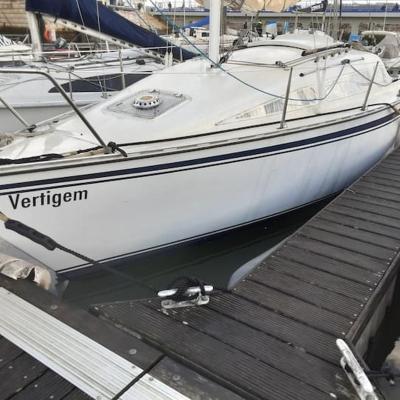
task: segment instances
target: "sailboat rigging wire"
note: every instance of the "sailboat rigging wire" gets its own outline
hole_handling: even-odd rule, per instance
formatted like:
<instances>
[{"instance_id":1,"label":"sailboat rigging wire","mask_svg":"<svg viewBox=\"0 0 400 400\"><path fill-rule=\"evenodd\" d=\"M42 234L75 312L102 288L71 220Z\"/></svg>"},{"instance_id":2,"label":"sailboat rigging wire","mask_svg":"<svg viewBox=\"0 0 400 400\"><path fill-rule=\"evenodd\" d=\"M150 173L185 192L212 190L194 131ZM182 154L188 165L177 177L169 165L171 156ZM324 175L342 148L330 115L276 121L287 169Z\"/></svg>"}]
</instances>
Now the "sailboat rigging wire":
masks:
<instances>
[{"instance_id":1,"label":"sailboat rigging wire","mask_svg":"<svg viewBox=\"0 0 400 400\"><path fill-rule=\"evenodd\" d=\"M336 86L343 72L346 65L347 64L343 64L341 69L338 75L329 89L325 96L317 98L304 99L296 98L289 97L288 100L293 101L304 102L308 103L314 101L322 101L326 99L332 92ZM244 85L257 91L275 98L285 100L286 96L279 95L268 92L253 85L232 74L221 67L219 68L227 74Z\"/></svg>"},{"instance_id":2,"label":"sailboat rigging wire","mask_svg":"<svg viewBox=\"0 0 400 400\"><path fill-rule=\"evenodd\" d=\"M369 0L368 1L369 16L368 23L368 30L371 30L371 25L372 17L371 10L372 12L371 7L371 1Z\"/></svg>"},{"instance_id":3,"label":"sailboat rigging wire","mask_svg":"<svg viewBox=\"0 0 400 400\"><path fill-rule=\"evenodd\" d=\"M266 91L251 84L245 81L223 68L220 62L216 63L210 58L200 49L193 43L188 39L182 30L179 26L174 26L177 28L177 32L191 45L198 51L200 55L211 63L213 67L219 69L230 77L234 79L240 83L258 92L278 99L286 99L286 96L279 95ZM326 99L330 94L333 90L340 78L343 72L345 65L343 65L339 73L332 86L329 90L326 95L320 98L307 99L293 98L288 98L289 101L293 101L304 102L308 103L312 101L322 101ZM167 24L172 22L157 5L153 0L150 1L163 18L167 21Z\"/></svg>"},{"instance_id":4,"label":"sailboat rigging wire","mask_svg":"<svg viewBox=\"0 0 400 400\"><path fill-rule=\"evenodd\" d=\"M385 5L384 21L383 22L383 32L385 29L387 17L387 0L386 0Z\"/></svg>"},{"instance_id":5,"label":"sailboat rigging wire","mask_svg":"<svg viewBox=\"0 0 400 400\"><path fill-rule=\"evenodd\" d=\"M125 0L126 2L131 8L142 22L148 27L150 31L155 32L155 30L140 14L140 10L133 6L130 0Z\"/></svg>"},{"instance_id":6,"label":"sailboat rigging wire","mask_svg":"<svg viewBox=\"0 0 400 400\"><path fill-rule=\"evenodd\" d=\"M89 79L82 76L72 70L68 67L65 67L49 61L48 64L54 66L56 72L60 72L60 69L70 74L74 77L87 83L92 86L100 89L104 93L103 89L105 88L107 92L119 91L118 89L108 88L107 86L107 82L111 82L121 76L121 74L111 74L114 76L106 78L108 77L104 76L103 79L103 84L98 84ZM139 71L139 65L137 71L133 71L129 74L134 74L138 71L138 74L147 74L151 75L151 72L145 71ZM129 62L125 62L125 65L132 65L136 63L136 60L129 60ZM97 68L101 68L104 64L99 63ZM63 79L59 78L58 81L63 81ZM99 75L97 73L97 79L99 79ZM64 79L65 83L69 79ZM90 72L90 70L85 70L86 72ZM10 85L14 85L14 83L10 83Z\"/></svg>"},{"instance_id":7,"label":"sailboat rigging wire","mask_svg":"<svg viewBox=\"0 0 400 400\"><path fill-rule=\"evenodd\" d=\"M180 26L175 25L171 19L163 12L153 0L150 0L151 3L164 20L166 23L167 28L167 32L168 32L168 28L170 24L175 30L176 28L176 32L180 34L188 44L192 46L199 54L208 60L212 63L215 64L207 55L188 38L184 33Z\"/></svg>"},{"instance_id":8,"label":"sailboat rigging wire","mask_svg":"<svg viewBox=\"0 0 400 400\"><path fill-rule=\"evenodd\" d=\"M81 0L75 0L83 27L85 27L85 24L81 10L79 2ZM89 44L90 42L89 37L85 32L86 39ZM97 14L97 15L99 19L98 7L98 3L96 0ZM103 94L106 94L106 90L104 90L102 86L100 86ZM99 33L101 33L100 28L100 22L98 22L99 26ZM98 78L99 82L102 81L99 79L101 79L99 75L97 78Z\"/></svg>"},{"instance_id":9,"label":"sailboat rigging wire","mask_svg":"<svg viewBox=\"0 0 400 400\"><path fill-rule=\"evenodd\" d=\"M66 67L65 71L66 73L70 73L74 78L84 81L88 84L96 88L99 88L102 92L102 86L72 71L69 71ZM3 88L4 87L16 87L16 86L21 84L25 84L29 82L33 82L37 80L37 78L31 78L33 79L28 79L23 81L17 82L12 81L8 83L2 83ZM113 77L104 79L105 82L111 81L118 78L117 74ZM60 82L69 82L69 79L65 78L67 79L58 78L59 83ZM109 92L116 91L120 91L117 89L107 88ZM138 72L141 74L146 74L146 72ZM59 70L55 70L53 71L59 72ZM152 74L149 71L148 74Z\"/></svg>"},{"instance_id":10,"label":"sailboat rigging wire","mask_svg":"<svg viewBox=\"0 0 400 400\"><path fill-rule=\"evenodd\" d=\"M78 10L82 24L83 27L85 27L85 23L83 17L80 7L79 0L75 0ZM90 43L88 34L85 33L86 38L88 43Z\"/></svg>"}]
</instances>

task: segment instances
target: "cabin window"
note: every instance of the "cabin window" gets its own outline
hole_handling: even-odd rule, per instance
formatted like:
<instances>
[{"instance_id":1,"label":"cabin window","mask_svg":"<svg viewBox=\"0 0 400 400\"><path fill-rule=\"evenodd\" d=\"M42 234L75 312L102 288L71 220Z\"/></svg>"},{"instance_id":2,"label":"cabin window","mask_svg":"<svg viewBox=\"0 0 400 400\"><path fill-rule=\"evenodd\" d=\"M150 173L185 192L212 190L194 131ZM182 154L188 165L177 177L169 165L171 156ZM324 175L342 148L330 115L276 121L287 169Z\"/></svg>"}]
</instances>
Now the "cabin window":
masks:
<instances>
[{"instance_id":1,"label":"cabin window","mask_svg":"<svg viewBox=\"0 0 400 400\"><path fill-rule=\"evenodd\" d=\"M108 74L110 75L96 76L89 77L82 79L76 79L72 80L71 84L73 93L92 92L107 92L118 91L122 90L122 80L120 74ZM134 83L146 77L152 73L150 72L146 73L130 74L125 74L125 78L126 86L132 85ZM60 86L68 93L70 90L70 85L68 81ZM58 93L58 89L54 87L49 90L49 93Z\"/></svg>"},{"instance_id":2,"label":"cabin window","mask_svg":"<svg viewBox=\"0 0 400 400\"><path fill-rule=\"evenodd\" d=\"M283 111L284 103L284 98L276 98L266 103L259 105L254 108L236 115L221 122L222 123L227 123L237 121L271 116L274 115L279 114ZM298 99L298 101L293 100L288 103L288 111L293 111L309 105L315 104L318 102L317 97L318 97L316 91L311 87L304 87L295 90L290 93L290 98L294 99Z\"/></svg>"},{"instance_id":3,"label":"cabin window","mask_svg":"<svg viewBox=\"0 0 400 400\"><path fill-rule=\"evenodd\" d=\"M375 46L381 42L385 37L385 34L368 34L362 36L362 44L365 46Z\"/></svg>"},{"instance_id":4,"label":"cabin window","mask_svg":"<svg viewBox=\"0 0 400 400\"><path fill-rule=\"evenodd\" d=\"M271 114L282 111L283 109L283 105L284 103L282 99L278 99L278 100L273 101L264 105L265 113L267 114Z\"/></svg>"}]
</instances>

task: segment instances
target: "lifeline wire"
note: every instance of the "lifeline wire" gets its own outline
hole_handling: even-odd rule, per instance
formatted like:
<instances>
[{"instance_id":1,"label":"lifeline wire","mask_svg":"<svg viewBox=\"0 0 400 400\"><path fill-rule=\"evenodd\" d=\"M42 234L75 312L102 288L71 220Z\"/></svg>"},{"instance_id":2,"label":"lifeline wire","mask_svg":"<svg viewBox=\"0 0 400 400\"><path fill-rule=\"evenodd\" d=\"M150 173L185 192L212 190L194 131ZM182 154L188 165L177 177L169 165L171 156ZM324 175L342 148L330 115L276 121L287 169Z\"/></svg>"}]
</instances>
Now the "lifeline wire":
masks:
<instances>
[{"instance_id":1,"label":"lifeline wire","mask_svg":"<svg viewBox=\"0 0 400 400\"><path fill-rule=\"evenodd\" d=\"M286 97L284 96L271 93L257 87L249 83L234 75L222 67L221 63L217 63L212 60L201 50L193 43L188 39L179 26L174 25L172 21L172 26L176 27L178 31L186 41L196 49L200 54L202 56L210 62L212 66L218 68L232 78L236 80L240 83L252 89L261 93L275 98L282 99L286 99ZM304 99L288 98L288 100L302 102L321 101L325 100L330 94L333 90L342 74L345 66L344 64L343 66L332 86L326 95L320 98L308 99ZM167 23L171 23L171 20L163 12L154 2L155 1L151 0L150 1Z\"/></svg>"},{"instance_id":2,"label":"lifeline wire","mask_svg":"<svg viewBox=\"0 0 400 400\"><path fill-rule=\"evenodd\" d=\"M350 67L358 74L363 78L368 81L372 80L366 76L360 71L352 65L350 63ZM390 82L386 84L379 83L374 81L373 83L378 86L382 87L386 87L393 83L393 81Z\"/></svg>"}]
</instances>

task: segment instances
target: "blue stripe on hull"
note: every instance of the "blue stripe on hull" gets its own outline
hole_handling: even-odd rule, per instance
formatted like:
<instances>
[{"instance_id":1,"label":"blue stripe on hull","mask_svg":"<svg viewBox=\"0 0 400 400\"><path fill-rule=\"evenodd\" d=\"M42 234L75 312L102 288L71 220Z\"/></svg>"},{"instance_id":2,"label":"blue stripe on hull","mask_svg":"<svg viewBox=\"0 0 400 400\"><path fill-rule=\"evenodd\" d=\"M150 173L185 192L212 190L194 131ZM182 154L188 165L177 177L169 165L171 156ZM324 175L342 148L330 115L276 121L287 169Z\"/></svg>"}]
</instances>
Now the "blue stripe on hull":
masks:
<instances>
[{"instance_id":1,"label":"blue stripe on hull","mask_svg":"<svg viewBox=\"0 0 400 400\"><path fill-rule=\"evenodd\" d=\"M137 176L127 177L123 178L123 176L150 172L156 174L169 173L175 171L167 171L174 168L191 167L191 169L200 168L214 162L225 162L226 163L244 161L244 157L250 157L255 158L299 150L303 148L313 147L359 135L365 133L389 123L398 118L397 114L393 113L389 115L373 121L336 132L315 137L277 145L214 156L163 164L132 168L122 170L108 171L97 173L34 181L0 185L0 190L49 185L58 183L84 181L91 179L114 177L120 177L113 180L131 179ZM66 187L110 181L112 180L104 180L102 181L88 182L84 182L53 187L52 188ZM42 186L40 189L28 189L23 191L43 190ZM6 195L14 192L7 192L0 195ZM21 190L16 191L21 193Z\"/></svg>"}]
</instances>

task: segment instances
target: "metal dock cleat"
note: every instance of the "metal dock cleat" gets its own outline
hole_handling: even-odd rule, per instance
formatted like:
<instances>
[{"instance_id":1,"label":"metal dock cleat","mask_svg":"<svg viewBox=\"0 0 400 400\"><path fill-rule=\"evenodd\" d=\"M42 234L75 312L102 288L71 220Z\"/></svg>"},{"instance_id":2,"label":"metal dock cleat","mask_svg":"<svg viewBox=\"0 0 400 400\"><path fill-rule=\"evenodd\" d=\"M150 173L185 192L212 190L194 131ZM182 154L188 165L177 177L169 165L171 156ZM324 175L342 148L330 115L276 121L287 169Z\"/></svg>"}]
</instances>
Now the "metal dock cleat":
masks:
<instances>
[{"instance_id":1,"label":"metal dock cleat","mask_svg":"<svg viewBox=\"0 0 400 400\"><path fill-rule=\"evenodd\" d=\"M191 285L197 282L198 286L180 285L175 285L178 287L159 291L158 296L163 299L161 305L163 309L170 309L205 305L209 303L210 299L209 294L215 289L210 285L205 285L200 282L201 281L184 278L183 281L187 282ZM182 278L174 282L182 280Z\"/></svg>"},{"instance_id":2,"label":"metal dock cleat","mask_svg":"<svg viewBox=\"0 0 400 400\"><path fill-rule=\"evenodd\" d=\"M345 341L341 339L337 339L336 344L338 348L342 355L340 362L342 368L350 381L356 392L360 400L378 400L378 397L373 386L366 373L362 367Z\"/></svg>"}]
</instances>

